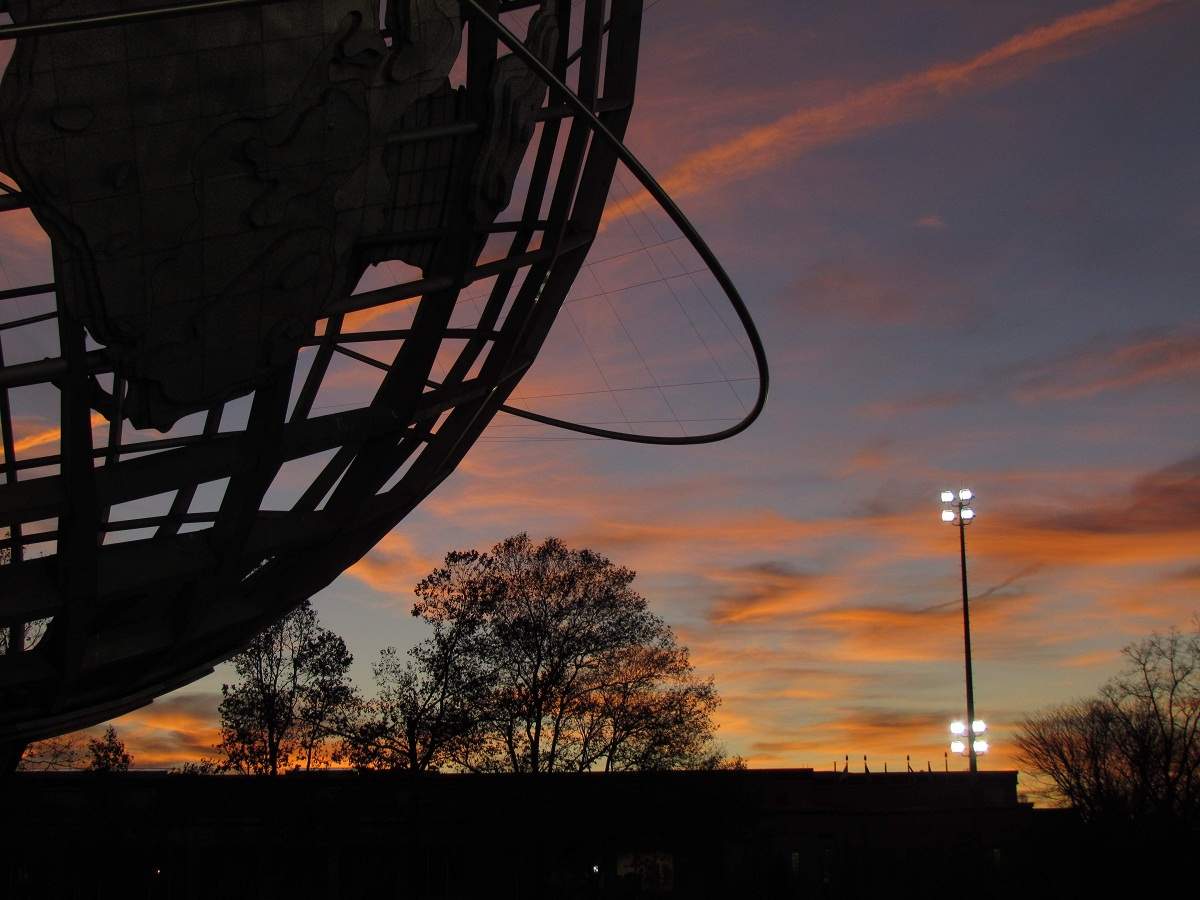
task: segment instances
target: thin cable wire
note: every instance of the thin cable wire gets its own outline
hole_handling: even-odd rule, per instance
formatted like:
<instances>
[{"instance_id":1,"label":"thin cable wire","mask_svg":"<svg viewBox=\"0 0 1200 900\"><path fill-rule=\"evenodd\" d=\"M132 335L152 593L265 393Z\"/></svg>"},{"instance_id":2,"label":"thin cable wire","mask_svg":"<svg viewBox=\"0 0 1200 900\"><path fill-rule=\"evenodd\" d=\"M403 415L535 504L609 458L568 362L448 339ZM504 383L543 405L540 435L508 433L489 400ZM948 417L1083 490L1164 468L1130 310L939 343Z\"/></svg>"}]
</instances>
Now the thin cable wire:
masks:
<instances>
[{"instance_id":1,"label":"thin cable wire","mask_svg":"<svg viewBox=\"0 0 1200 900\"><path fill-rule=\"evenodd\" d=\"M594 353L577 322L572 311L564 306L564 310L584 345L596 369L605 385L606 391L612 398L621 416L628 422L628 415L620 403ZM632 424L628 424L629 432L634 434Z\"/></svg>"},{"instance_id":2,"label":"thin cable wire","mask_svg":"<svg viewBox=\"0 0 1200 900\"><path fill-rule=\"evenodd\" d=\"M694 276L707 270L688 270L676 252L673 245L680 239L667 240L662 236L649 213L643 209L636 193L625 184L618 170L616 177L626 191L635 208L648 222L655 233L687 276L704 300L709 309L742 353L753 364L753 358L736 333L727 323L717 307L711 300L701 284Z\"/></svg>"},{"instance_id":3,"label":"thin cable wire","mask_svg":"<svg viewBox=\"0 0 1200 900\"><path fill-rule=\"evenodd\" d=\"M743 412L747 411L745 403L729 380L729 376L706 341L669 280L664 273L648 248L645 253L655 270L660 276L689 325L716 368L728 385L730 391ZM619 170L614 173L618 181L629 197L634 200L634 209L643 216L660 242L657 246L666 245L665 241L649 214L643 211L634 194L623 181ZM621 215L638 238L637 232L627 214L622 210ZM669 246L667 251L672 253L681 270L685 268Z\"/></svg>"},{"instance_id":4,"label":"thin cable wire","mask_svg":"<svg viewBox=\"0 0 1200 900\"><path fill-rule=\"evenodd\" d=\"M606 304L622 330L646 372L657 389L664 403L679 427L682 436L687 436L687 432L682 423L678 422L678 416L645 357L613 303L609 292L605 292L602 296ZM598 285L603 286L598 274L589 266Z\"/></svg>"},{"instance_id":5,"label":"thin cable wire","mask_svg":"<svg viewBox=\"0 0 1200 900\"><path fill-rule=\"evenodd\" d=\"M562 398L593 395L606 393L629 392L643 390L653 390L654 386L650 385L590 391L581 391L519 396L514 394L513 399L525 400ZM660 386L666 388L684 387L719 384L724 382L720 379L668 383ZM756 377L742 377L729 380L741 382L757 381Z\"/></svg>"},{"instance_id":6,"label":"thin cable wire","mask_svg":"<svg viewBox=\"0 0 1200 900\"><path fill-rule=\"evenodd\" d=\"M661 283L663 278L654 278L624 286L620 288L616 288L610 291L604 291L572 298L564 302L564 305L577 303L583 301L623 293L638 288ZM681 277L685 273L681 273L681 275L671 277Z\"/></svg>"}]
</instances>

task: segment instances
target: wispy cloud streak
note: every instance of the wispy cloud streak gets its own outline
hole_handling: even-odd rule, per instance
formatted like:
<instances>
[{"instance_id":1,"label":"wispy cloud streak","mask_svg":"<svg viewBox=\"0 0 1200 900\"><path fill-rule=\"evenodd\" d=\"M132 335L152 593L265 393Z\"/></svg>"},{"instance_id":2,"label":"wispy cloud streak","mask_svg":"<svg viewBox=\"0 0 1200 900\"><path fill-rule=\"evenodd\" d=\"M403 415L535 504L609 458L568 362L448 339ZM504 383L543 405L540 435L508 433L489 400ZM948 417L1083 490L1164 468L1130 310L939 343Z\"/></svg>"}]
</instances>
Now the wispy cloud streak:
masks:
<instances>
[{"instance_id":1,"label":"wispy cloud streak","mask_svg":"<svg viewBox=\"0 0 1200 900\"><path fill-rule=\"evenodd\" d=\"M1056 19L1048 24L1028 29L968 59L937 64L909 75L865 87L826 105L798 109L782 118L695 153L675 165L662 180L663 186L677 198L701 192L728 182L756 175L823 147L927 115L947 101L970 92L989 89L1026 76L1069 53L1083 49L1083 40L1118 28L1170 4L1171 0L1121 0ZM606 208L607 220L635 211L648 201L645 192L639 192Z\"/></svg>"},{"instance_id":2,"label":"wispy cloud streak","mask_svg":"<svg viewBox=\"0 0 1200 900\"><path fill-rule=\"evenodd\" d=\"M59 427L55 426L31 432L16 438L14 442L14 452L18 455L28 450L57 444L61 438L61 431ZM91 427L95 429L108 422L100 413L92 412L90 420ZM0 447L0 460L4 459L3 449Z\"/></svg>"},{"instance_id":3,"label":"wispy cloud streak","mask_svg":"<svg viewBox=\"0 0 1200 900\"><path fill-rule=\"evenodd\" d=\"M1016 399L1024 401L1074 400L1163 381L1200 377L1200 333L1160 334L1142 336L1114 347L1092 346L1074 354L1041 366L1030 372L1015 391Z\"/></svg>"}]
</instances>

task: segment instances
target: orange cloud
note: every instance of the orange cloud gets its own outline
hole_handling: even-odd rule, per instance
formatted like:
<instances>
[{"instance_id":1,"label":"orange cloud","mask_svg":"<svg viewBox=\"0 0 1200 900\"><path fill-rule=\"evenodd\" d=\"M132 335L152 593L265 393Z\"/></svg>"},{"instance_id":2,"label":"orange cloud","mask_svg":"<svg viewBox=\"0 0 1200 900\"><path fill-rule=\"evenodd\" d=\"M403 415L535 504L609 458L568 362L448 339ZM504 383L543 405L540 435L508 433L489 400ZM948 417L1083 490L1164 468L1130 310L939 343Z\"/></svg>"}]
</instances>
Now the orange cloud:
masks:
<instances>
[{"instance_id":1,"label":"orange cloud","mask_svg":"<svg viewBox=\"0 0 1200 900\"><path fill-rule=\"evenodd\" d=\"M930 283L927 274L914 272L884 272L877 274L858 267L832 262L822 262L792 285L791 294L805 298L803 307L791 306L793 310L801 309L804 317L847 320L859 325L875 326L904 324L914 321L929 304L931 295L942 293L942 286Z\"/></svg>"},{"instance_id":2,"label":"orange cloud","mask_svg":"<svg viewBox=\"0 0 1200 900\"><path fill-rule=\"evenodd\" d=\"M111 723L133 758L134 768L167 768L214 755L213 747L220 739L217 709L221 695L212 692L171 694L160 698L153 703L115 719ZM91 730L98 734L102 727Z\"/></svg>"},{"instance_id":3,"label":"orange cloud","mask_svg":"<svg viewBox=\"0 0 1200 900\"><path fill-rule=\"evenodd\" d=\"M813 614L804 620L804 627L820 629L827 633L831 658L860 663L930 662L956 659L961 653L962 611L955 601L938 606L921 608L863 606L834 608ZM1027 652L1041 643L1034 619L1035 598L1027 594L1011 594L984 601L978 596L972 604L972 618L975 629L990 636L977 655L1010 654L1018 644Z\"/></svg>"},{"instance_id":4,"label":"orange cloud","mask_svg":"<svg viewBox=\"0 0 1200 900\"><path fill-rule=\"evenodd\" d=\"M726 586L710 615L710 620L716 624L730 624L784 616L801 612L829 604L834 601L828 580L809 573L795 570L777 563L763 563L709 574L709 579Z\"/></svg>"},{"instance_id":5,"label":"orange cloud","mask_svg":"<svg viewBox=\"0 0 1200 900\"><path fill-rule=\"evenodd\" d=\"M803 730L804 735L756 741L751 744L752 752L770 757L818 752L828 753L829 748L838 747L850 752L852 768L861 771L862 755L886 755L895 760L897 748L929 749L941 747L940 735L946 730L945 715L940 712L917 712L871 709L854 710L832 719L808 724Z\"/></svg>"},{"instance_id":6,"label":"orange cloud","mask_svg":"<svg viewBox=\"0 0 1200 900\"><path fill-rule=\"evenodd\" d=\"M1174 528L1166 522L1160 531L1137 534L1084 532L1001 523L986 538L979 538L982 551L1006 557L1018 561L1038 561L1061 565L1087 564L1096 566L1115 567L1136 564L1167 563L1183 558L1200 546L1200 527Z\"/></svg>"},{"instance_id":7,"label":"orange cloud","mask_svg":"<svg viewBox=\"0 0 1200 900\"><path fill-rule=\"evenodd\" d=\"M47 252L49 247L49 238L28 209L8 211L0 217L3 225L6 252L16 251L21 256L30 256ZM4 40L3 45L11 46L11 42Z\"/></svg>"},{"instance_id":8,"label":"orange cloud","mask_svg":"<svg viewBox=\"0 0 1200 900\"><path fill-rule=\"evenodd\" d=\"M58 444L61 437L61 431L58 426L27 432L14 440L14 451L18 456L25 451L39 447ZM107 424L107 419L99 413L92 412L90 422L92 430ZM3 450L0 447L0 460L4 459Z\"/></svg>"},{"instance_id":9,"label":"orange cloud","mask_svg":"<svg viewBox=\"0 0 1200 900\"><path fill-rule=\"evenodd\" d=\"M1161 381L1200 376L1200 334L1169 333L1141 337L1117 346L1095 346L1036 368L1026 376L1015 392L1016 398L1023 401L1070 400L1094 396L1108 391L1126 389Z\"/></svg>"},{"instance_id":10,"label":"orange cloud","mask_svg":"<svg viewBox=\"0 0 1200 900\"><path fill-rule=\"evenodd\" d=\"M1082 40L1129 23L1168 5L1169 0L1119 0L1099 7L1064 16L1048 24L1029 29L969 59L935 65L917 73L863 88L831 104L797 110L775 121L689 156L670 169L660 183L676 198L702 192L724 183L756 175L823 147L929 114L948 100L969 92L988 89L1028 74L1082 46ZM606 222L651 201L641 190L626 199L611 203L605 211Z\"/></svg>"},{"instance_id":11,"label":"orange cloud","mask_svg":"<svg viewBox=\"0 0 1200 900\"><path fill-rule=\"evenodd\" d=\"M992 397L1002 392L1015 401L1027 403L1080 400L1111 392L1171 381L1182 383L1200 377L1200 334L1193 330L1140 334L1118 341L1096 341L1052 359L989 373L976 385L964 390L930 392L905 398L874 401L858 407L864 415L874 418L886 418L945 409ZM1112 425L1105 423L1105 432L1111 432Z\"/></svg>"},{"instance_id":12,"label":"orange cloud","mask_svg":"<svg viewBox=\"0 0 1200 900\"><path fill-rule=\"evenodd\" d=\"M879 438L870 442L852 454L848 460L840 467L839 474L844 477L866 472L884 470L896 464L895 440L886 438Z\"/></svg>"},{"instance_id":13,"label":"orange cloud","mask_svg":"<svg viewBox=\"0 0 1200 900\"><path fill-rule=\"evenodd\" d=\"M1200 565L1194 565L1175 572L1168 576L1166 580L1169 584L1182 586L1190 588L1200 588Z\"/></svg>"},{"instance_id":14,"label":"orange cloud","mask_svg":"<svg viewBox=\"0 0 1200 900\"><path fill-rule=\"evenodd\" d=\"M410 595L415 585L436 566L437 562L425 556L416 550L411 540L399 531L392 531L362 559L348 569L347 573L378 592L394 595Z\"/></svg>"},{"instance_id":15,"label":"orange cloud","mask_svg":"<svg viewBox=\"0 0 1200 900\"><path fill-rule=\"evenodd\" d=\"M1113 649L1080 652L1063 658L1059 661L1060 665L1073 668L1086 668L1098 666L1111 666L1120 659L1119 652Z\"/></svg>"},{"instance_id":16,"label":"orange cloud","mask_svg":"<svg viewBox=\"0 0 1200 900\"><path fill-rule=\"evenodd\" d=\"M893 400L874 401L861 405L859 409L863 415L873 418L887 419L912 414L944 410L970 402L973 398L973 393L962 391L936 391L912 397Z\"/></svg>"},{"instance_id":17,"label":"orange cloud","mask_svg":"<svg viewBox=\"0 0 1200 900\"><path fill-rule=\"evenodd\" d=\"M805 537L825 536L829 533L830 523L826 521L805 521L784 516L772 510L766 509L681 522L672 519L631 521L614 519L598 521L574 537L577 543L595 543L607 546L627 546L631 548L660 547L665 544L694 544L701 543L729 546L754 546L764 550L785 545Z\"/></svg>"}]
</instances>

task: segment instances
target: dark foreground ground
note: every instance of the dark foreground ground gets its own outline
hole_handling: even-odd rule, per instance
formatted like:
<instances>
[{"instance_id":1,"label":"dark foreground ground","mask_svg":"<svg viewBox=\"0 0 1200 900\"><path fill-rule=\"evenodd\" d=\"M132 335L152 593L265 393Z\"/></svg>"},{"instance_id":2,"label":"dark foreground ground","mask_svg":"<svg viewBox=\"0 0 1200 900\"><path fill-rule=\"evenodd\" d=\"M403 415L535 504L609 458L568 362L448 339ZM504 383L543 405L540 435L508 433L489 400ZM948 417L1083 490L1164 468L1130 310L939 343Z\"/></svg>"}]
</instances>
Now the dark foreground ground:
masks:
<instances>
[{"instance_id":1,"label":"dark foreground ground","mask_svg":"<svg viewBox=\"0 0 1200 900\"><path fill-rule=\"evenodd\" d=\"M125 775L23 774L0 786L0 898L375 898L529 900L536 898L884 898L1106 896L1134 863L1099 848L1069 814L1035 809L1018 801L1014 772L846 774L793 770L554 776L366 776L341 772L262 778L131 773Z\"/></svg>"}]
</instances>

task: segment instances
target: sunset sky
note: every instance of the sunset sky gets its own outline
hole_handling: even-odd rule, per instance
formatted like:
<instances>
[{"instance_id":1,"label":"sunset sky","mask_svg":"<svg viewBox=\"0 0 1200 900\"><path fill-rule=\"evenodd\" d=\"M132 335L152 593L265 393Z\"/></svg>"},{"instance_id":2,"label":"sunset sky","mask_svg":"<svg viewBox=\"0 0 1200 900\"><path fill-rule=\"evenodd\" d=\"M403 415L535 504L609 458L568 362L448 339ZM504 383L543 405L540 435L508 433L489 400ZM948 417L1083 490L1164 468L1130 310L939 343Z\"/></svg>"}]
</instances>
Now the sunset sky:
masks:
<instances>
[{"instance_id":1,"label":"sunset sky","mask_svg":"<svg viewBox=\"0 0 1200 900\"><path fill-rule=\"evenodd\" d=\"M1187 625L1200 608L1200 211L1200 3L1174 0L952 2L651 0L644 27L638 101L626 141L689 213L730 271L760 327L773 371L765 414L747 433L721 444L678 449L599 441L499 417L455 474L369 556L313 600L323 622L348 640L362 686L382 646L408 647L423 634L410 614L412 585L450 549L486 547L519 530L592 548L638 571L637 585L722 693L720 740L755 766L832 766L835 760L941 767L949 719L963 715L962 646L957 534L939 522L938 490L969 485L978 493L978 520L968 529L977 711L992 726L994 751L981 765L1008 768L1012 725L1025 713L1090 692L1120 667L1120 647L1157 629ZM618 177L601 237L542 358L513 401L553 415L671 433L718 429L753 400L752 370L714 289L694 269L694 258L625 175ZM140 765L165 766L209 751L224 669L115 722ZM3 218L0 289L40 278L45 242L30 219ZM25 442L44 440L49 428L30 409L21 421ZM628 262L601 262L627 245L651 248ZM637 266L651 265L659 280L642 286Z\"/></svg>"}]
</instances>

